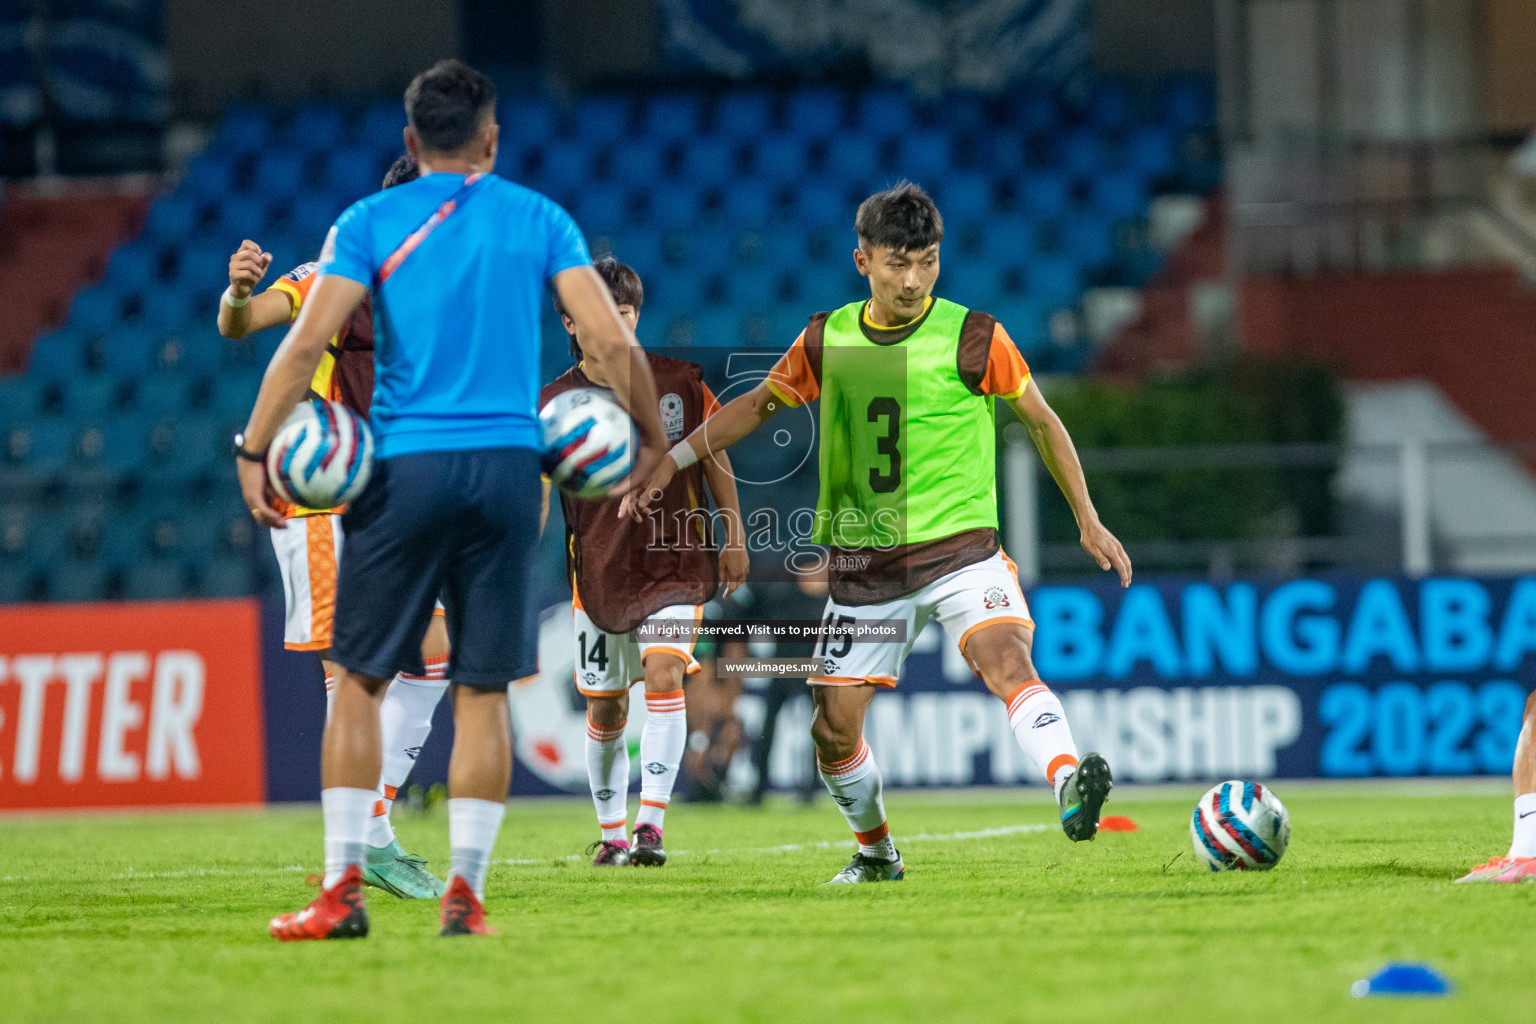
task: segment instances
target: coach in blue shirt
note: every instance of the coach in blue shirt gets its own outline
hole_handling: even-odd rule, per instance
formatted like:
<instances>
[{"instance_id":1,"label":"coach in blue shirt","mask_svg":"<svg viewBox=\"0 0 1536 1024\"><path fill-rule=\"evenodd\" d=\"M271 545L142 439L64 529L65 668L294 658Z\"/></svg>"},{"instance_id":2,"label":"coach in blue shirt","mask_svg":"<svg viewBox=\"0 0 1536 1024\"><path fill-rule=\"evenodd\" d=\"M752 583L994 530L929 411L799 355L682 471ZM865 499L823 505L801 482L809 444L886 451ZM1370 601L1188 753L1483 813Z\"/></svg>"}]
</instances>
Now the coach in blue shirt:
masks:
<instances>
[{"instance_id":1,"label":"coach in blue shirt","mask_svg":"<svg viewBox=\"0 0 1536 1024\"><path fill-rule=\"evenodd\" d=\"M237 441L242 492L256 520L279 529L260 459L281 423L303 396L328 343L369 289L374 293L376 381L371 417L377 448L372 480L345 516L332 658L340 667L321 751L326 874L321 896L301 912L274 917L269 929L280 940L354 937L367 934L360 870L381 762L378 708L387 681L400 671L422 674L419 644L440 591L449 615L456 734L448 784L452 865L442 913L442 934L487 933L481 901L488 861L503 815L512 762L506 700L508 682L536 672L537 627L529 599L540 508L538 408L541 304L549 281L581 328L586 354L630 386L618 389L642 436L634 480L644 480L660 455L658 402L648 365L590 262L584 241L570 215L547 197L492 175L499 134L490 79L457 61L444 61L418 76L406 91L405 145L422 170L418 181L363 198L340 215L323 248L319 279L268 369L246 431Z\"/></svg>"}]
</instances>

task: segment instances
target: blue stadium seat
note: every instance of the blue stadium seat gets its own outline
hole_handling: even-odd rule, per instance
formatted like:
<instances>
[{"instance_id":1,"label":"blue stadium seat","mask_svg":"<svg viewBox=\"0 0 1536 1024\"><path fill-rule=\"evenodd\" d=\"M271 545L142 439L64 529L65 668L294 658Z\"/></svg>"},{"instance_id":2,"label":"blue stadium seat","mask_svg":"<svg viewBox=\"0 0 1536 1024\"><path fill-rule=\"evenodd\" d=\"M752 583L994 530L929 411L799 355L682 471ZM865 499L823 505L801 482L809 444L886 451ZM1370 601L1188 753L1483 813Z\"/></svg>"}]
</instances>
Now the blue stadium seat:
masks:
<instances>
[{"instance_id":1,"label":"blue stadium seat","mask_svg":"<svg viewBox=\"0 0 1536 1024\"><path fill-rule=\"evenodd\" d=\"M699 347L712 347L725 348L739 346L741 342L741 313L726 308L708 307L696 311L692 317L692 345Z\"/></svg>"},{"instance_id":2,"label":"blue stadium seat","mask_svg":"<svg viewBox=\"0 0 1536 1024\"><path fill-rule=\"evenodd\" d=\"M1114 259L1114 227L1112 219L1097 211L1072 214L1062 223L1060 233L1062 251L1082 266L1096 268L1107 266Z\"/></svg>"},{"instance_id":3,"label":"blue stadium seat","mask_svg":"<svg viewBox=\"0 0 1536 1024\"><path fill-rule=\"evenodd\" d=\"M184 195L169 195L157 199L148 214L143 233L143 237L165 244L177 244L192 234L197 224L198 212L196 205Z\"/></svg>"},{"instance_id":4,"label":"blue stadium seat","mask_svg":"<svg viewBox=\"0 0 1536 1024\"><path fill-rule=\"evenodd\" d=\"M796 222L802 229L809 229L826 225L841 224L851 220L853 209L848 200L847 193L838 180L833 178L806 179L797 185L794 191L793 209Z\"/></svg>"},{"instance_id":5,"label":"blue stadium seat","mask_svg":"<svg viewBox=\"0 0 1536 1024\"><path fill-rule=\"evenodd\" d=\"M112 328L122 320L123 295L111 283L103 283L78 293L75 297L70 309L69 326L87 333L98 333Z\"/></svg>"},{"instance_id":6,"label":"blue stadium seat","mask_svg":"<svg viewBox=\"0 0 1536 1024\"><path fill-rule=\"evenodd\" d=\"M46 590L49 600L65 602L92 602L106 599L108 574L105 567L97 562L69 560L58 564L47 573Z\"/></svg>"},{"instance_id":7,"label":"blue stadium seat","mask_svg":"<svg viewBox=\"0 0 1536 1024\"><path fill-rule=\"evenodd\" d=\"M629 218L629 192L622 186L613 184L590 184L577 193L577 203L571 212L586 235L610 232L621 228Z\"/></svg>"},{"instance_id":8,"label":"blue stadium seat","mask_svg":"<svg viewBox=\"0 0 1536 1024\"><path fill-rule=\"evenodd\" d=\"M723 185L722 208L723 218L726 223L742 228L757 228L769 224L775 205L773 188L758 179L735 178Z\"/></svg>"},{"instance_id":9,"label":"blue stadium seat","mask_svg":"<svg viewBox=\"0 0 1536 1024\"><path fill-rule=\"evenodd\" d=\"M1053 255L1039 255L1027 265L1027 293L1029 297L1056 307L1075 305L1083 289L1082 273L1078 264L1069 257Z\"/></svg>"},{"instance_id":10,"label":"blue stadium seat","mask_svg":"<svg viewBox=\"0 0 1536 1024\"><path fill-rule=\"evenodd\" d=\"M773 268L766 268L761 272L739 272L728 275L725 299L727 306L741 313L762 312L770 309L778 303L778 275L772 272Z\"/></svg>"},{"instance_id":11,"label":"blue stadium seat","mask_svg":"<svg viewBox=\"0 0 1536 1024\"><path fill-rule=\"evenodd\" d=\"M668 238L668 256L671 263L677 266L689 266L701 273L717 271L729 265L734 253L735 235L728 226L711 224L699 226L687 232L681 232Z\"/></svg>"},{"instance_id":12,"label":"blue stadium seat","mask_svg":"<svg viewBox=\"0 0 1536 1024\"><path fill-rule=\"evenodd\" d=\"M270 125L266 108L262 106L236 106L225 113L215 134L212 148L236 156L260 151L268 145Z\"/></svg>"},{"instance_id":13,"label":"blue stadium seat","mask_svg":"<svg viewBox=\"0 0 1536 1024\"><path fill-rule=\"evenodd\" d=\"M954 171L943 180L938 199L942 215L947 223L959 223L984 219L991 214L993 203L993 189L991 179L983 173L974 171Z\"/></svg>"},{"instance_id":14,"label":"blue stadium seat","mask_svg":"<svg viewBox=\"0 0 1536 1024\"><path fill-rule=\"evenodd\" d=\"M364 146L375 150L398 153L403 151L403 130L407 122L402 103L397 101L374 104L366 110L358 123L356 135L357 141Z\"/></svg>"},{"instance_id":15,"label":"blue stadium seat","mask_svg":"<svg viewBox=\"0 0 1536 1024\"><path fill-rule=\"evenodd\" d=\"M1028 162L1027 141L1022 134L1006 131L988 133L978 140L978 159L984 170L1000 176L1015 176L1022 172Z\"/></svg>"},{"instance_id":16,"label":"blue stadium seat","mask_svg":"<svg viewBox=\"0 0 1536 1024\"><path fill-rule=\"evenodd\" d=\"M833 90L823 89L806 89L793 93L789 100L786 120L789 131L803 139L829 138L841 130L844 123L845 95Z\"/></svg>"},{"instance_id":17,"label":"blue stadium seat","mask_svg":"<svg viewBox=\"0 0 1536 1024\"><path fill-rule=\"evenodd\" d=\"M625 230L612 232L609 236L610 244L607 253L634 268L641 275L647 291L648 300L651 287L650 277L663 271L663 237L660 232L646 227L628 226Z\"/></svg>"},{"instance_id":18,"label":"blue stadium seat","mask_svg":"<svg viewBox=\"0 0 1536 1024\"><path fill-rule=\"evenodd\" d=\"M1092 183L1093 202L1097 210L1105 216L1114 219L1139 219L1145 217L1148 201L1147 184L1137 172L1129 170L1108 170L1100 173Z\"/></svg>"},{"instance_id":19,"label":"blue stadium seat","mask_svg":"<svg viewBox=\"0 0 1536 1024\"><path fill-rule=\"evenodd\" d=\"M1038 357L1049 345L1047 328L1050 309L1044 304L1027 297L1008 297L999 300L998 304L990 311L1002 325L1027 361Z\"/></svg>"},{"instance_id":20,"label":"blue stadium seat","mask_svg":"<svg viewBox=\"0 0 1536 1024\"><path fill-rule=\"evenodd\" d=\"M768 135L757 139L752 147L753 158L752 163L754 176L771 185L776 186L796 181L805 174L806 166L806 148L803 140L790 135Z\"/></svg>"},{"instance_id":21,"label":"blue stadium seat","mask_svg":"<svg viewBox=\"0 0 1536 1024\"><path fill-rule=\"evenodd\" d=\"M1053 96L1037 88L1028 87L1005 102L1005 107L1014 124L1027 133L1033 135L1045 135L1055 131L1061 116L1060 106Z\"/></svg>"},{"instance_id":22,"label":"blue stadium seat","mask_svg":"<svg viewBox=\"0 0 1536 1024\"><path fill-rule=\"evenodd\" d=\"M1087 179L1104 168L1106 161L1105 140L1101 133L1091 128L1084 127L1072 130L1061 138L1059 146L1059 164L1072 178Z\"/></svg>"},{"instance_id":23,"label":"blue stadium seat","mask_svg":"<svg viewBox=\"0 0 1536 1024\"><path fill-rule=\"evenodd\" d=\"M174 372L147 373L137 379L133 391L133 406L144 416L155 417L184 413L189 406L193 380L188 376Z\"/></svg>"},{"instance_id":24,"label":"blue stadium seat","mask_svg":"<svg viewBox=\"0 0 1536 1024\"><path fill-rule=\"evenodd\" d=\"M196 158L189 163L183 179L180 194L186 196L195 204L211 201L220 200L234 188L234 169L229 160L220 155L205 154Z\"/></svg>"},{"instance_id":25,"label":"blue stadium seat","mask_svg":"<svg viewBox=\"0 0 1536 1024\"><path fill-rule=\"evenodd\" d=\"M341 212L345 209L345 204L339 201L335 193L307 191L298 195L289 207L287 217L287 230L295 236L322 239ZM274 258L274 264L268 271L269 277L286 272L290 267L278 266Z\"/></svg>"},{"instance_id":26,"label":"blue stadium seat","mask_svg":"<svg viewBox=\"0 0 1536 1024\"><path fill-rule=\"evenodd\" d=\"M867 132L844 132L829 141L825 165L826 173L845 181L866 182L874 177L880 169L880 144L877 136Z\"/></svg>"},{"instance_id":27,"label":"blue stadium seat","mask_svg":"<svg viewBox=\"0 0 1536 1024\"><path fill-rule=\"evenodd\" d=\"M1058 219L1068 211L1071 199L1070 181L1060 171L1040 170L1026 174L1017 184L1017 196L1021 210L1039 219Z\"/></svg>"},{"instance_id":28,"label":"blue stadium seat","mask_svg":"<svg viewBox=\"0 0 1536 1024\"><path fill-rule=\"evenodd\" d=\"M379 189L387 166L377 150L363 147L348 147L334 150L328 159L325 182L338 213L352 202Z\"/></svg>"},{"instance_id":29,"label":"blue stadium seat","mask_svg":"<svg viewBox=\"0 0 1536 1024\"><path fill-rule=\"evenodd\" d=\"M651 190L649 206L649 224L662 231L691 228L698 220L701 208L701 195L692 185L678 182L663 182Z\"/></svg>"},{"instance_id":30,"label":"blue stadium seat","mask_svg":"<svg viewBox=\"0 0 1536 1024\"><path fill-rule=\"evenodd\" d=\"M546 190L580 188L592 175L593 154L590 145L585 141L577 139L556 139L545 145L542 150L538 180Z\"/></svg>"},{"instance_id":31,"label":"blue stadium seat","mask_svg":"<svg viewBox=\"0 0 1536 1024\"><path fill-rule=\"evenodd\" d=\"M44 335L35 343L31 353L28 369L31 377L39 381L60 379L82 372L85 361L85 351L84 338L79 328L71 326Z\"/></svg>"},{"instance_id":32,"label":"blue stadium seat","mask_svg":"<svg viewBox=\"0 0 1536 1024\"><path fill-rule=\"evenodd\" d=\"M866 89L856 100L856 123L866 132L878 137L892 136L904 133L912 128L914 120L914 109L907 92L902 89L891 87Z\"/></svg>"},{"instance_id":33,"label":"blue stadium seat","mask_svg":"<svg viewBox=\"0 0 1536 1024\"><path fill-rule=\"evenodd\" d=\"M622 97L609 95L589 97L580 102L576 111L573 126L574 133L577 137L590 143L602 144L630 134L630 124L633 111L630 101Z\"/></svg>"},{"instance_id":34,"label":"blue stadium seat","mask_svg":"<svg viewBox=\"0 0 1536 1024\"><path fill-rule=\"evenodd\" d=\"M303 105L295 113L286 133L287 144L303 152L327 151L342 143L343 119L340 109L331 104L315 102Z\"/></svg>"},{"instance_id":35,"label":"blue stadium seat","mask_svg":"<svg viewBox=\"0 0 1536 1024\"><path fill-rule=\"evenodd\" d=\"M1122 131L1132 123L1135 114L1131 86L1122 79L1111 77L1099 78L1094 86L1088 102L1087 113L1090 120L1100 128L1113 132Z\"/></svg>"},{"instance_id":36,"label":"blue stadium seat","mask_svg":"<svg viewBox=\"0 0 1536 1024\"><path fill-rule=\"evenodd\" d=\"M213 415L225 418L242 416L248 414L253 405L261 383L260 373L228 372L214 378L210 396L210 411Z\"/></svg>"},{"instance_id":37,"label":"blue stadium seat","mask_svg":"<svg viewBox=\"0 0 1536 1024\"><path fill-rule=\"evenodd\" d=\"M683 177L703 185L721 185L733 179L736 173L736 143L732 140L717 136L703 136L684 143L683 149L682 170Z\"/></svg>"},{"instance_id":38,"label":"blue stadium seat","mask_svg":"<svg viewBox=\"0 0 1536 1024\"><path fill-rule=\"evenodd\" d=\"M700 99L696 95L688 93L672 93L652 97L645 103L641 120L641 130L643 135L666 141L686 140L698 133L702 114Z\"/></svg>"},{"instance_id":39,"label":"blue stadium seat","mask_svg":"<svg viewBox=\"0 0 1536 1024\"><path fill-rule=\"evenodd\" d=\"M1216 106L1214 85L1211 80L1202 76L1173 76L1162 83L1159 110L1162 121L1176 131L1188 131L1209 128L1215 124Z\"/></svg>"},{"instance_id":40,"label":"blue stadium seat","mask_svg":"<svg viewBox=\"0 0 1536 1024\"><path fill-rule=\"evenodd\" d=\"M147 422L135 414L100 420L82 429L76 441L77 455L83 463L95 465L115 473L125 473L138 467L147 457ZM93 430L99 430L99 452L93 440L86 436Z\"/></svg>"},{"instance_id":41,"label":"blue stadium seat","mask_svg":"<svg viewBox=\"0 0 1536 1024\"><path fill-rule=\"evenodd\" d=\"M551 105L541 98L520 96L501 100L498 113L502 144L522 151L542 143L554 135L556 126L555 112Z\"/></svg>"},{"instance_id":42,"label":"blue stadium seat","mask_svg":"<svg viewBox=\"0 0 1536 1024\"><path fill-rule=\"evenodd\" d=\"M762 261L766 266L788 269L797 269L809 259L809 253L805 229L797 223L785 223L781 221L769 227L762 235Z\"/></svg>"},{"instance_id":43,"label":"blue stadium seat","mask_svg":"<svg viewBox=\"0 0 1536 1024\"><path fill-rule=\"evenodd\" d=\"M645 281L647 304L654 302L657 306L682 314L689 313L702 305L706 277L687 268L672 268Z\"/></svg>"},{"instance_id":44,"label":"blue stadium seat","mask_svg":"<svg viewBox=\"0 0 1536 1024\"><path fill-rule=\"evenodd\" d=\"M1143 124L1129 134L1126 145L1128 165L1151 180L1172 172L1176 164L1176 150L1172 134L1166 127Z\"/></svg>"},{"instance_id":45,"label":"blue stadium seat","mask_svg":"<svg viewBox=\"0 0 1536 1024\"><path fill-rule=\"evenodd\" d=\"M75 419L93 419L106 417L115 409L121 387L119 378L97 373L70 377L62 379L63 409L64 414Z\"/></svg>"},{"instance_id":46,"label":"blue stadium seat","mask_svg":"<svg viewBox=\"0 0 1536 1024\"><path fill-rule=\"evenodd\" d=\"M44 377L35 373L27 375L19 374L0 378L0 424L6 425L29 422L41 412L45 390ZM75 368L78 373L78 361Z\"/></svg>"},{"instance_id":47,"label":"blue stadium seat","mask_svg":"<svg viewBox=\"0 0 1536 1024\"><path fill-rule=\"evenodd\" d=\"M124 579L123 597L128 600L172 600L182 597L186 590L186 573L182 566L176 562L158 559L137 561L127 569Z\"/></svg>"},{"instance_id":48,"label":"blue stadium seat","mask_svg":"<svg viewBox=\"0 0 1536 1024\"><path fill-rule=\"evenodd\" d=\"M170 420L176 435L167 461L179 474L190 475L216 468L227 458L230 443L225 428L227 416L212 413L204 415L191 414Z\"/></svg>"},{"instance_id":49,"label":"blue stadium seat","mask_svg":"<svg viewBox=\"0 0 1536 1024\"><path fill-rule=\"evenodd\" d=\"M125 294L143 294L159 276L160 252L158 245L142 240L122 245L109 257L105 279Z\"/></svg>"},{"instance_id":50,"label":"blue stadium seat","mask_svg":"<svg viewBox=\"0 0 1536 1024\"><path fill-rule=\"evenodd\" d=\"M23 463L35 472L47 474L61 471L70 461L74 433L73 424L69 421L51 418L46 418L12 428L22 434L20 448L25 452Z\"/></svg>"},{"instance_id":51,"label":"blue stadium seat","mask_svg":"<svg viewBox=\"0 0 1536 1024\"><path fill-rule=\"evenodd\" d=\"M868 297L868 289L850 268L847 274L829 273L819 270L808 270L795 275L797 283L795 290L797 307L806 311L829 311L840 307L862 296ZM855 280L849 280L850 274Z\"/></svg>"},{"instance_id":52,"label":"blue stadium seat","mask_svg":"<svg viewBox=\"0 0 1536 1024\"><path fill-rule=\"evenodd\" d=\"M773 128L773 100L767 93L754 91L730 92L720 97L714 107L714 128L717 133L740 140L759 138Z\"/></svg>"},{"instance_id":53,"label":"blue stadium seat","mask_svg":"<svg viewBox=\"0 0 1536 1024\"><path fill-rule=\"evenodd\" d=\"M270 198L286 198L300 191L305 182L305 160L301 153L291 150L274 150L263 153L257 160L251 187L256 194Z\"/></svg>"},{"instance_id":54,"label":"blue stadium seat","mask_svg":"<svg viewBox=\"0 0 1536 1024\"><path fill-rule=\"evenodd\" d=\"M123 568L139 561L145 556L148 527L148 516L142 509L134 509L120 515L110 516L101 521L96 558L97 562L109 568Z\"/></svg>"},{"instance_id":55,"label":"blue stadium seat","mask_svg":"<svg viewBox=\"0 0 1536 1024\"><path fill-rule=\"evenodd\" d=\"M241 556L227 555L218 557L200 566L198 572L200 583L197 591L206 598L230 598L244 596L253 592L254 585L249 558Z\"/></svg>"},{"instance_id":56,"label":"blue stadium seat","mask_svg":"<svg viewBox=\"0 0 1536 1024\"><path fill-rule=\"evenodd\" d=\"M152 363L164 370L180 371L191 376L206 374L220 369L224 358L225 342L212 324L200 327L190 326L177 337L162 344L154 354Z\"/></svg>"},{"instance_id":57,"label":"blue stadium seat","mask_svg":"<svg viewBox=\"0 0 1536 1024\"><path fill-rule=\"evenodd\" d=\"M0 604L11 604L20 603L30 600L34 576L29 566L18 564L0 563Z\"/></svg>"},{"instance_id":58,"label":"blue stadium seat","mask_svg":"<svg viewBox=\"0 0 1536 1024\"><path fill-rule=\"evenodd\" d=\"M207 293L199 293L175 283L159 284L140 296L139 323L156 335L176 334L192 320L207 318L211 320L216 314L214 302Z\"/></svg>"},{"instance_id":59,"label":"blue stadium seat","mask_svg":"<svg viewBox=\"0 0 1536 1024\"><path fill-rule=\"evenodd\" d=\"M259 241L267 235L275 198L285 199L294 193L235 193L218 205L216 216L211 225L212 234L227 247L225 261L243 239L248 238Z\"/></svg>"},{"instance_id":60,"label":"blue stadium seat","mask_svg":"<svg viewBox=\"0 0 1536 1024\"><path fill-rule=\"evenodd\" d=\"M666 160L663 148L656 140L645 138L630 139L609 148L609 176L618 181L635 186L647 186L662 178Z\"/></svg>"},{"instance_id":61,"label":"blue stadium seat","mask_svg":"<svg viewBox=\"0 0 1536 1024\"><path fill-rule=\"evenodd\" d=\"M895 172L920 184L936 186L951 165L951 143L947 133L935 130L916 130L902 135L898 140Z\"/></svg>"},{"instance_id":62,"label":"blue stadium seat","mask_svg":"<svg viewBox=\"0 0 1536 1024\"><path fill-rule=\"evenodd\" d=\"M214 289L222 290L228 283L228 266L232 254L239 243L239 238L231 243L211 238L193 243L176 250L176 268L174 279L189 288Z\"/></svg>"},{"instance_id":63,"label":"blue stadium seat","mask_svg":"<svg viewBox=\"0 0 1536 1024\"><path fill-rule=\"evenodd\" d=\"M108 333L103 340L103 370L112 375L123 378L137 376L149 367L159 347L160 338L139 325L126 325Z\"/></svg>"}]
</instances>

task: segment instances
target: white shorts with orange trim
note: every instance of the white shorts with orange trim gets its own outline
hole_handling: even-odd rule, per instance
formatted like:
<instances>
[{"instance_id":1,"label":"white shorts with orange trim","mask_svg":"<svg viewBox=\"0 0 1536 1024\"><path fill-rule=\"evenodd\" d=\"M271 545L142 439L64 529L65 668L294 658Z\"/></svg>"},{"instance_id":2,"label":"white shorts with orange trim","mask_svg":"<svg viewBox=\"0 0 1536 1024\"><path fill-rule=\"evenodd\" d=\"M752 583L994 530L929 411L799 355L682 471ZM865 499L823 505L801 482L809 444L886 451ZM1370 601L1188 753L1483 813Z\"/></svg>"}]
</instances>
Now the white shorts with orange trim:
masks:
<instances>
[{"instance_id":1,"label":"white shorts with orange trim","mask_svg":"<svg viewBox=\"0 0 1536 1024\"><path fill-rule=\"evenodd\" d=\"M823 618L857 620L892 619L906 622L906 642L854 642L850 639L826 638L819 642L814 656L825 660L825 674L808 679L814 685L860 685L868 683L883 687L895 687L903 663L917 636L930 620L936 619L963 653L971 634L987 625L1010 622L1034 628L1018 579L1016 565L1000 550L991 557L948 574L912 594L881 604L845 606L829 599Z\"/></svg>"},{"instance_id":2,"label":"white shorts with orange trim","mask_svg":"<svg viewBox=\"0 0 1536 1024\"><path fill-rule=\"evenodd\" d=\"M285 598L284 646L290 650L326 651L332 642L338 566L344 540L341 515L317 514L288 520L286 528L269 530L282 580ZM439 602L434 613L444 614L443 605Z\"/></svg>"},{"instance_id":3,"label":"white shorts with orange trim","mask_svg":"<svg viewBox=\"0 0 1536 1024\"><path fill-rule=\"evenodd\" d=\"M589 696L607 696L625 692L635 683L644 679L644 658L653 652L663 652L683 662L685 673L692 675L701 670L693 655L696 636L691 634L687 640L638 641L634 630L624 634L607 633L595 625L580 605L574 606L575 681L578 691ZM670 620L692 621L696 626L702 621L702 605L678 605L662 608L645 621Z\"/></svg>"}]
</instances>

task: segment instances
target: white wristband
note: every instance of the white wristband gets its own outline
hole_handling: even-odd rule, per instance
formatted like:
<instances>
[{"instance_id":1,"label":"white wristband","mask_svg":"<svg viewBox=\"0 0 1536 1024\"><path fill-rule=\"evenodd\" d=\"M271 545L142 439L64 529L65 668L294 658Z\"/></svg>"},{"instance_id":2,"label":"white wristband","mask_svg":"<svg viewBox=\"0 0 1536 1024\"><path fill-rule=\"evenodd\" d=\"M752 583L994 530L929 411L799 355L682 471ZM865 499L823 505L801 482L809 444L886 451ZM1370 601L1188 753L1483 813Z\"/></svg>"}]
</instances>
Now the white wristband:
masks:
<instances>
[{"instance_id":1,"label":"white wristband","mask_svg":"<svg viewBox=\"0 0 1536 1024\"><path fill-rule=\"evenodd\" d=\"M675 463L679 472L698 462L698 456L686 438L674 446L668 453Z\"/></svg>"},{"instance_id":2,"label":"white wristband","mask_svg":"<svg viewBox=\"0 0 1536 1024\"><path fill-rule=\"evenodd\" d=\"M236 299L233 294L232 285L227 287L222 297L222 301L226 303L233 308L242 308L250 302L250 297Z\"/></svg>"}]
</instances>

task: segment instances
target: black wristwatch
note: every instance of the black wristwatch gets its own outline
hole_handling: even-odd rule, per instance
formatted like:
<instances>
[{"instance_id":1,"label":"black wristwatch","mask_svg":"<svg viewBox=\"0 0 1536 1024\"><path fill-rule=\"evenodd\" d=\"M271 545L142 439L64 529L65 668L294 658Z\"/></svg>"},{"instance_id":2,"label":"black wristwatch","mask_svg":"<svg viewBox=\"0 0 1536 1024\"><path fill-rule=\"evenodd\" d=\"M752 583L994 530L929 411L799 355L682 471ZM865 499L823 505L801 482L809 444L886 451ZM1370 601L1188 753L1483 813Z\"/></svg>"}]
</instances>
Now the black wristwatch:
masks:
<instances>
[{"instance_id":1,"label":"black wristwatch","mask_svg":"<svg viewBox=\"0 0 1536 1024\"><path fill-rule=\"evenodd\" d=\"M245 448L245 434L237 433L233 438L233 452L237 457L248 461L262 463L266 458L266 452L252 452Z\"/></svg>"}]
</instances>

